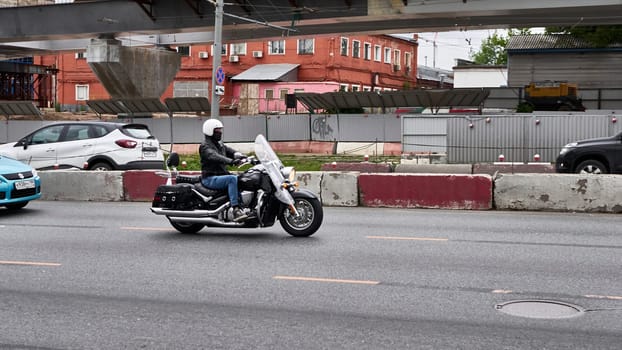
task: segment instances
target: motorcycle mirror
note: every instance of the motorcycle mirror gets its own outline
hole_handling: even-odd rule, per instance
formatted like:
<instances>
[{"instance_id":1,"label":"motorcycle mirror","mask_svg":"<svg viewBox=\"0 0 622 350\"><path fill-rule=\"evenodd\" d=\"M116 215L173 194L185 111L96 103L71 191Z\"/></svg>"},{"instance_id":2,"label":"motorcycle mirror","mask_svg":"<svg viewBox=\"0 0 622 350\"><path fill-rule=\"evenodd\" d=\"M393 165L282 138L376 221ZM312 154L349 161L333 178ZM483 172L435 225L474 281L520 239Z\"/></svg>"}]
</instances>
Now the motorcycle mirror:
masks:
<instances>
[{"instance_id":1,"label":"motorcycle mirror","mask_svg":"<svg viewBox=\"0 0 622 350\"><path fill-rule=\"evenodd\" d=\"M179 156L176 152L172 152L167 159L166 163L168 167L175 167L179 166L180 160Z\"/></svg>"}]
</instances>

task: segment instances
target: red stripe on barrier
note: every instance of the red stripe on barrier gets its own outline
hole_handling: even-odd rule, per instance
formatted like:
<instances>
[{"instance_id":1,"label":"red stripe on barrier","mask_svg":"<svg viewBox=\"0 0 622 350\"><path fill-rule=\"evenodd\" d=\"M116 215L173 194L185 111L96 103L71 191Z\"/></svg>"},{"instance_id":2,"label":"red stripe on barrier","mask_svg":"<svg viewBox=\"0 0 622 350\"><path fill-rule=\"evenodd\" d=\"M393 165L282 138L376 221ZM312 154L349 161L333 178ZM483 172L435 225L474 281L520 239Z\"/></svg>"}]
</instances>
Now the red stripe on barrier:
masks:
<instances>
[{"instance_id":1,"label":"red stripe on barrier","mask_svg":"<svg viewBox=\"0 0 622 350\"><path fill-rule=\"evenodd\" d=\"M359 179L360 205L371 207L437 208L454 209L476 209L485 210L492 209L492 179L485 175L438 175L416 174L360 174Z\"/></svg>"},{"instance_id":2,"label":"red stripe on barrier","mask_svg":"<svg viewBox=\"0 0 622 350\"><path fill-rule=\"evenodd\" d=\"M152 201L156 188L160 185L165 184L166 179L155 174L155 171L125 171L123 175L123 182L124 196L126 201Z\"/></svg>"}]
</instances>

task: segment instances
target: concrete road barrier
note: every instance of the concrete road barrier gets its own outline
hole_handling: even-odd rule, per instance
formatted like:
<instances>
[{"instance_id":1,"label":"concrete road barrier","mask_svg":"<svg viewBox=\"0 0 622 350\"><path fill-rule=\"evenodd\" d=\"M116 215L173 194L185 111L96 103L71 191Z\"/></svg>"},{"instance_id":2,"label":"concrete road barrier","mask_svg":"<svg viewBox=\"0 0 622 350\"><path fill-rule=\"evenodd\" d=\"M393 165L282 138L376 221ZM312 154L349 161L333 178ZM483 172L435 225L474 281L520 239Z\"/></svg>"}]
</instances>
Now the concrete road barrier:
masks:
<instances>
[{"instance_id":1,"label":"concrete road barrier","mask_svg":"<svg viewBox=\"0 0 622 350\"><path fill-rule=\"evenodd\" d=\"M317 195L325 206L355 206L421 208L526 210L535 211L562 211L622 213L622 175L536 174L501 174L493 181L490 175L381 173L338 172L299 172L298 179L301 188L307 188ZM101 172L72 170L39 171L42 181L42 200L106 201L150 201L157 186L164 183L165 179L156 175L154 171ZM183 172L187 174L198 174L198 172Z\"/></svg>"},{"instance_id":2,"label":"concrete road barrier","mask_svg":"<svg viewBox=\"0 0 622 350\"><path fill-rule=\"evenodd\" d=\"M69 170L55 170L53 171L43 171L39 172L42 184L42 200L64 200L87 201L124 201L123 176L123 172L119 171L91 171Z\"/></svg>"},{"instance_id":3,"label":"concrete road barrier","mask_svg":"<svg viewBox=\"0 0 622 350\"><path fill-rule=\"evenodd\" d=\"M358 180L359 173L355 172L324 172L321 183L321 194L322 204L328 206L338 206L355 207L359 205L358 190Z\"/></svg>"},{"instance_id":4,"label":"concrete road barrier","mask_svg":"<svg viewBox=\"0 0 622 350\"><path fill-rule=\"evenodd\" d=\"M622 176L616 175L543 174L502 174L494 182L494 194L496 209L519 210L546 211L606 212L611 213L622 213Z\"/></svg>"},{"instance_id":5,"label":"concrete road barrier","mask_svg":"<svg viewBox=\"0 0 622 350\"><path fill-rule=\"evenodd\" d=\"M377 207L431 208L460 209L477 209L481 210L492 209L492 178L487 175L442 175L420 174L403 174L394 173L390 174L360 174L359 178L360 204L364 206Z\"/></svg>"},{"instance_id":6,"label":"concrete road barrier","mask_svg":"<svg viewBox=\"0 0 622 350\"><path fill-rule=\"evenodd\" d=\"M157 175L155 171L151 170L130 170L123 173L123 183L124 197L126 201L152 201L155 191L159 185L165 184L167 179Z\"/></svg>"},{"instance_id":7,"label":"concrete road barrier","mask_svg":"<svg viewBox=\"0 0 622 350\"><path fill-rule=\"evenodd\" d=\"M555 173L555 166L549 163L515 163L500 162L492 164L484 163L473 164L473 174L487 174L492 175L496 173L508 174L525 173Z\"/></svg>"}]
</instances>

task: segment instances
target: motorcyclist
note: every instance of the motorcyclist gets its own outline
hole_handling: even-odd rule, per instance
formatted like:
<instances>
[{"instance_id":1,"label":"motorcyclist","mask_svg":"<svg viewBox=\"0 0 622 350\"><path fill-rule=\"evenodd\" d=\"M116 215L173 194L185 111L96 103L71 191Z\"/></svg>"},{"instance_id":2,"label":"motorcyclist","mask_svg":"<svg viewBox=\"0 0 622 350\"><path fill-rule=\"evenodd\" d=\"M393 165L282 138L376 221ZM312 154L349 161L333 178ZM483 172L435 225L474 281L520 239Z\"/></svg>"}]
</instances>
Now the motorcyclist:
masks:
<instances>
[{"instance_id":1,"label":"motorcyclist","mask_svg":"<svg viewBox=\"0 0 622 350\"><path fill-rule=\"evenodd\" d=\"M246 157L243 153L237 151L223 144L222 139L223 126L222 122L216 119L209 119L204 122L202 131L205 136L204 142L199 147L202 174L201 181L204 186L213 189L227 189L230 202L233 209L233 221L239 222L245 220L248 216L239 206L239 195L236 176L228 172L226 168L227 165L240 165Z\"/></svg>"}]
</instances>

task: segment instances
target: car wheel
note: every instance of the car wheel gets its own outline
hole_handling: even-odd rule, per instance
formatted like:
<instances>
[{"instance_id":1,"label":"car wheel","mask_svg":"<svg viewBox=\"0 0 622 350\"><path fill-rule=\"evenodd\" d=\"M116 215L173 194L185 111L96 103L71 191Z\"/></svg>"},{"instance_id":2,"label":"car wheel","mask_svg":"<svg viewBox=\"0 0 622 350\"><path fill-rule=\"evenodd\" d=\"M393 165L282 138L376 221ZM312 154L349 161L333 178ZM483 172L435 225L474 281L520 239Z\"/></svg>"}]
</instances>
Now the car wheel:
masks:
<instances>
[{"instance_id":1,"label":"car wheel","mask_svg":"<svg viewBox=\"0 0 622 350\"><path fill-rule=\"evenodd\" d=\"M28 204L28 201L23 202L8 204L5 205L7 209L12 210L16 210L20 209L24 207Z\"/></svg>"},{"instance_id":2,"label":"car wheel","mask_svg":"<svg viewBox=\"0 0 622 350\"><path fill-rule=\"evenodd\" d=\"M111 168L110 164L103 162L97 162L99 163L95 163L92 167L91 165L90 170L99 171L108 171L112 170L112 166Z\"/></svg>"},{"instance_id":3,"label":"car wheel","mask_svg":"<svg viewBox=\"0 0 622 350\"><path fill-rule=\"evenodd\" d=\"M601 162L594 160L587 160L580 163L576 168L576 173L585 174L607 174L608 172L607 168Z\"/></svg>"}]
</instances>

